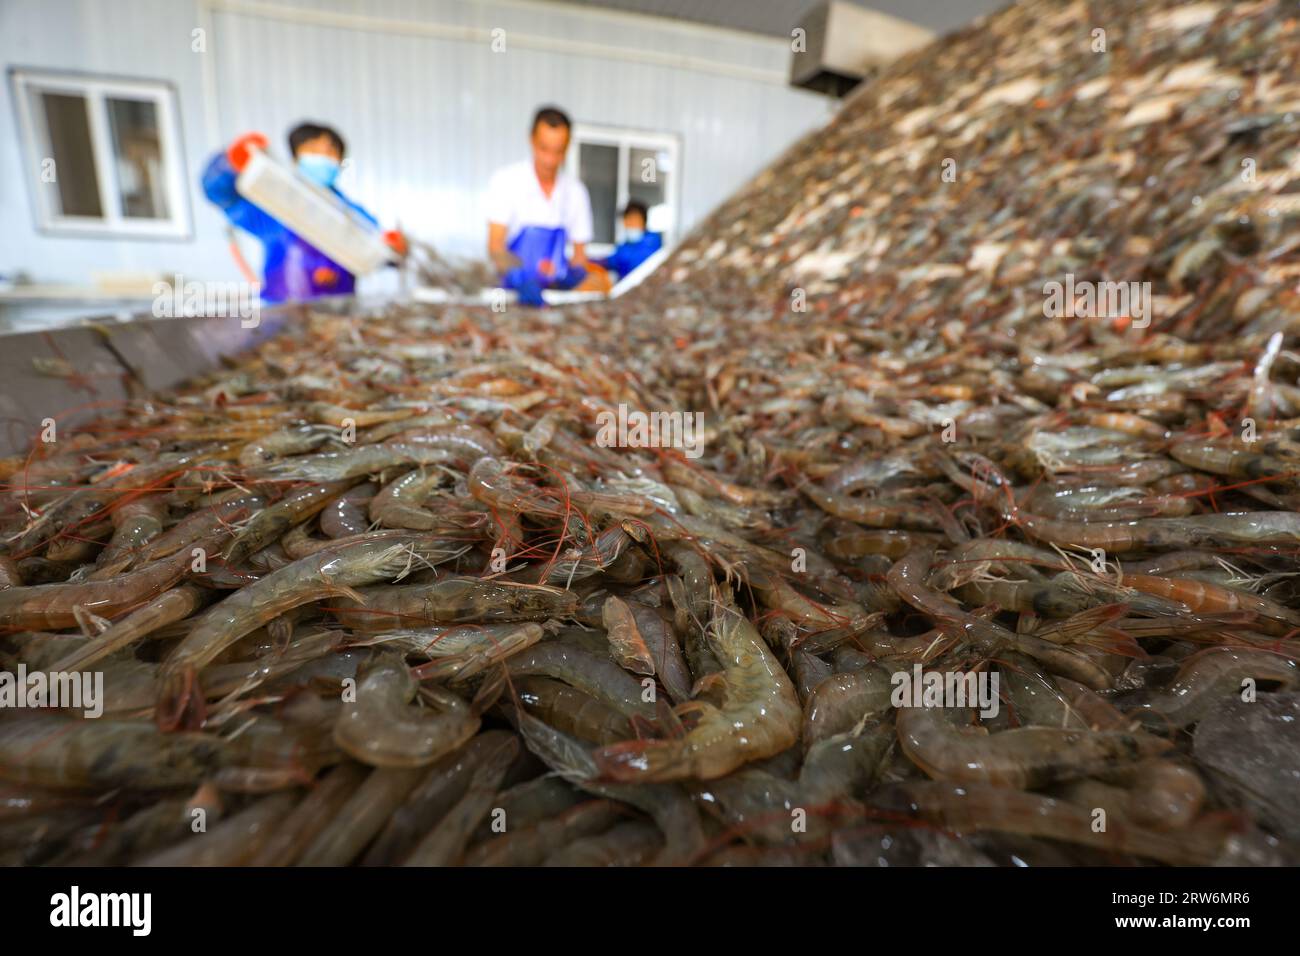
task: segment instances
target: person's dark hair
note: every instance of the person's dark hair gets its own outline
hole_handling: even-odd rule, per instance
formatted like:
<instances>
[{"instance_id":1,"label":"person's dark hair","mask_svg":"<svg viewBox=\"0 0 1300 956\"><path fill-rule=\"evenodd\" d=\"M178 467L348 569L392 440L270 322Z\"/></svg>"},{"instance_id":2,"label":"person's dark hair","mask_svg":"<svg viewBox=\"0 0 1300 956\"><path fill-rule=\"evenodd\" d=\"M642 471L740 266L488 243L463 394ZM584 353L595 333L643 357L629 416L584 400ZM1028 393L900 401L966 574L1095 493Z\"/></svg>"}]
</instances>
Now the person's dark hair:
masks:
<instances>
[{"instance_id":1,"label":"person's dark hair","mask_svg":"<svg viewBox=\"0 0 1300 956\"><path fill-rule=\"evenodd\" d=\"M327 136L338 150L340 157L345 155L346 149L344 140L336 130L328 126L308 122L304 122L293 128L288 135L288 143L292 155L296 158L299 148L305 143L321 136Z\"/></svg>"},{"instance_id":2,"label":"person's dark hair","mask_svg":"<svg viewBox=\"0 0 1300 956\"><path fill-rule=\"evenodd\" d=\"M623 211L624 218L630 213L639 213L644 224L648 224L648 208L646 204L639 200L631 199L626 205Z\"/></svg>"},{"instance_id":3,"label":"person's dark hair","mask_svg":"<svg viewBox=\"0 0 1300 956\"><path fill-rule=\"evenodd\" d=\"M569 116L562 110L554 106L543 106L536 113L529 133L535 133L538 126L542 124L552 127L562 127L571 132L572 126Z\"/></svg>"}]
</instances>

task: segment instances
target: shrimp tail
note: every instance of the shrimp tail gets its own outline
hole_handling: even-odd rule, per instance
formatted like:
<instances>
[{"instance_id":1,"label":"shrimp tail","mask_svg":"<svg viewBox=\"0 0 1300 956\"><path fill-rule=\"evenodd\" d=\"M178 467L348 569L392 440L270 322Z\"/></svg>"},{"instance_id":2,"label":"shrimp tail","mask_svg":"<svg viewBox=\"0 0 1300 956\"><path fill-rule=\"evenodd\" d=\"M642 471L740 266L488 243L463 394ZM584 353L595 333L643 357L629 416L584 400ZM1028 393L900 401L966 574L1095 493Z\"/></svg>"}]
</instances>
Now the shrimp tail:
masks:
<instances>
[{"instance_id":1,"label":"shrimp tail","mask_svg":"<svg viewBox=\"0 0 1300 956\"><path fill-rule=\"evenodd\" d=\"M1132 636L1113 628L1103 628L1079 642L1102 652L1135 659L1144 659L1150 656Z\"/></svg>"},{"instance_id":2,"label":"shrimp tail","mask_svg":"<svg viewBox=\"0 0 1300 956\"><path fill-rule=\"evenodd\" d=\"M1103 652L1133 658L1146 658L1147 654L1132 636L1116 627L1110 626L1131 611L1129 605L1122 603L1112 603L1094 607L1078 612L1056 626L1056 634L1067 643L1086 646Z\"/></svg>"},{"instance_id":3,"label":"shrimp tail","mask_svg":"<svg viewBox=\"0 0 1300 956\"><path fill-rule=\"evenodd\" d=\"M201 729L206 719L205 699L194 667L186 667L178 671L162 677L154 713L156 725L164 732L172 732L182 730Z\"/></svg>"},{"instance_id":4,"label":"shrimp tail","mask_svg":"<svg viewBox=\"0 0 1300 956\"><path fill-rule=\"evenodd\" d=\"M617 782L649 782L677 779L691 775L690 751L681 740L628 740L600 747L591 752L602 779Z\"/></svg>"},{"instance_id":5,"label":"shrimp tail","mask_svg":"<svg viewBox=\"0 0 1300 956\"><path fill-rule=\"evenodd\" d=\"M1124 617L1130 609L1128 605L1120 603L1103 605L1080 612L1071 619L1071 623L1079 623L1081 631L1077 642L1103 652L1138 659L1149 657L1134 637L1110 624Z\"/></svg>"},{"instance_id":6,"label":"shrimp tail","mask_svg":"<svg viewBox=\"0 0 1300 956\"><path fill-rule=\"evenodd\" d=\"M357 602L360 605L364 607L367 603L365 597L355 589L346 585L331 583L325 587L326 592L332 597L340 597Z\"/></svg>"}]
</instances>

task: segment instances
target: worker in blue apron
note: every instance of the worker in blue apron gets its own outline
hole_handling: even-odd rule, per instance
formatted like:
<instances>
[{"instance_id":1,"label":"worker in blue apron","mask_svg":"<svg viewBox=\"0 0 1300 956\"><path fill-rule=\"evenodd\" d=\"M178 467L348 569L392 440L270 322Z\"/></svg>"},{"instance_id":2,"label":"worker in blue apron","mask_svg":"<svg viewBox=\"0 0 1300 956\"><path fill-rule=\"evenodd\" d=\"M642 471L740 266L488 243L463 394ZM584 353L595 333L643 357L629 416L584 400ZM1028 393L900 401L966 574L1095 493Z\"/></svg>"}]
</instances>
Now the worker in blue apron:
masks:
<instances>
[{"instance_id":1,"label":"worker in blue apron","mask_svg":"<svg viewBox=\"0 0 1300 956\"><path fill-rule=\"evenodd\" d=\"M590 198L584 183L562 169L572 127L568 115L553 107L544 107L536 113L530 135L532 158L502 168L491 179L487 200L489 225L488 255L500 272L503 286L517 292L521 303L542 306L544 289L608 291L608 273L588 261L585 250L593 235Z\"/></svg>"},{"instance_id":2,"label":"worker in blue apron","mask_svg":"<svg viewBox=\"0 0 1300 956\"><path fill-rule=\"evenodd\" d=\"M239 137L228 149L211 158L201 181L207 198L222 209L231 223L257 237L264 246L263 280L260 298L267 302L297 301L326 296L354 294L356 276L236 192L235 181L249 158L250 146L266 150L267 138L258 132ZM342 194L335 185L346 148L339 132L327 127L304 122L289 133L289 146L300 174L333 193L360 217L377 226L377 221L368 211ZM406 242L400 232L389 231L383 237L399 258L406 253Z\"/></svg>"}]
</instances>

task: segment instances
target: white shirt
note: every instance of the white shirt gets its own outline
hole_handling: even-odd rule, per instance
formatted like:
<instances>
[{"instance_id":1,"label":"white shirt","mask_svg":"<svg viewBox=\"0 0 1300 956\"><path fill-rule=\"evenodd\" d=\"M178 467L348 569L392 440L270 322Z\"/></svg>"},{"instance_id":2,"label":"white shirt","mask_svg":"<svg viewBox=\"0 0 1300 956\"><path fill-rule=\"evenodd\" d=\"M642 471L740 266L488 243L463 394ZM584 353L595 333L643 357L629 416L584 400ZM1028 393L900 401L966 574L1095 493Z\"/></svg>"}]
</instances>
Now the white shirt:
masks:
<instances>
[{"instance_id":1,"label":"white shirt","mask_svg":"<svg viewBox=\"0 0 1300 956\"><path fill-rule=\"evenodd\" d=\"M578 244L591 242L593 235L592 212L588 190L581 181L561 169L557 174L554 187L549 198L542 192L531 158L499 169L491 178L487 200L489 222L507 226L507 244L525 227L564 228L569 241Z\"/></svg>"}]
</instances>

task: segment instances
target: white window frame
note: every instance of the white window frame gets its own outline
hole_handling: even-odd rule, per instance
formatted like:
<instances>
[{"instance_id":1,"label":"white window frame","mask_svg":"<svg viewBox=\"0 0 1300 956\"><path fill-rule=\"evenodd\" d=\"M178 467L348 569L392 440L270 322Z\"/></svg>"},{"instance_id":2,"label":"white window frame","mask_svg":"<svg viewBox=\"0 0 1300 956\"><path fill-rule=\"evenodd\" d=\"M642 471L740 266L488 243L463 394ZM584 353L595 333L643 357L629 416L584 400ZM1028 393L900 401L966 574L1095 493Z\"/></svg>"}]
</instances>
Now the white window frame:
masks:
<instances>
[{"instance_id":1,"label":"white window frame","mask_svg":"<svg viewBox=\"0 0 1300 956\"><path fill-rule=\"evenodd\" d=\"M625 208L630 197L627 182L631 148L650 148L669 152L672 157L672 167L668 180L664 204L672 210L673 229L665 231L663 238L665 248L672 245L681 227L680 215L681 141L676 134L581 123L574 123L566 164L581 181L580 147L585 144L618 147L618 165L616 211ZM589 254L599 257L607 256L614 251L615 245L592 242L588 249Z\"/></svg>"},{"instance_id":2,"label":"white window frame","mask_svg":"<svg viewBox=\"0 0 1300 956\"><path fill-rule=\"evenodd\" d=\"M189 199L175 88L167 81L141 80L16 67L11 69L12 89L24 147L24 159L28 169L37 228L48 233L141 238L189 238L191 234ZM157 109L163 179L170 216L163 219L144 219L124 216L116 169L116 158L106 100L117 97L152 101ZM41 180L42 160L52 156L47 122L36 98L43 93L69 94L85 97L102 217L62 215L56 185Z\"/></svg>"}]
</instances>

